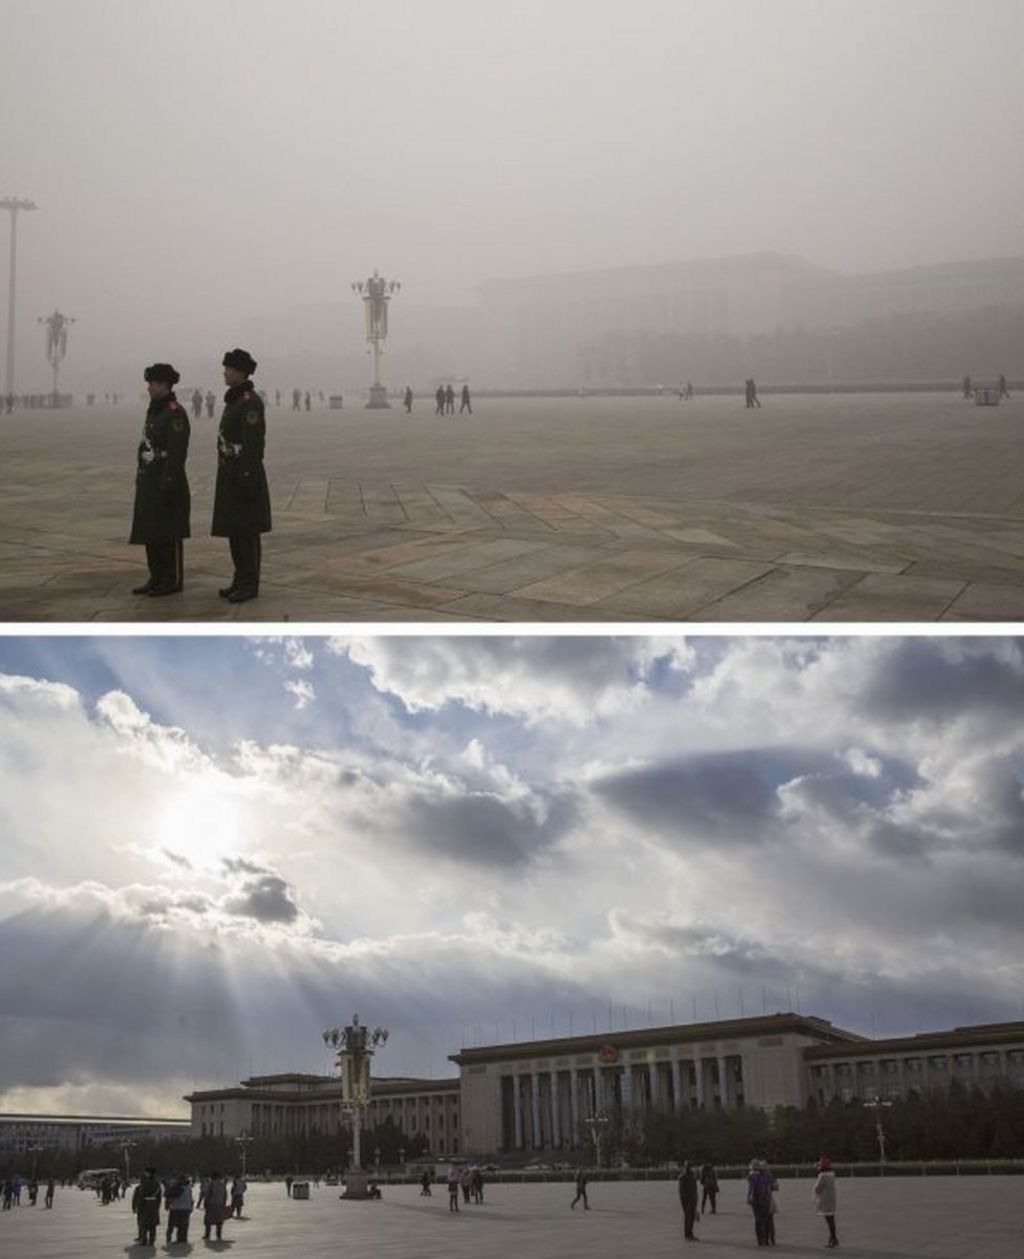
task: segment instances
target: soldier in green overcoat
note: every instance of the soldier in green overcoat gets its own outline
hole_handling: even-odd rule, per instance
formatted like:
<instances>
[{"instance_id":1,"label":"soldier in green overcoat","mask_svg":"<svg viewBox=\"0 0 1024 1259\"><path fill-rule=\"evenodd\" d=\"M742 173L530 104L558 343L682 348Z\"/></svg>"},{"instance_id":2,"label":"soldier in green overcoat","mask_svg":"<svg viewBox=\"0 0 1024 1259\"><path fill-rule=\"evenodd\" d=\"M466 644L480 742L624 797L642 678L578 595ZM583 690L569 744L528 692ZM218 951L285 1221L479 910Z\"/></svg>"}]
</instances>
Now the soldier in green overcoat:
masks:
<instances>
[{"instance_id":1,"label":"soldier in green overcoat","mask_svg":"<svg viewBox=\"0 0 1024 1259\"><path fill-rule=\"evenodd\" d=\"M133 589L133 593L156 597L180 592L183 587L183 539L190 536L190 491L185 469L190 433L187 415L174 396L173 387L181 377L169 363L157 363L146 368L144 374L150 399L142 438L139 445L133 518L130 543L145 545L149 575L148 580Z\"/></svg>"},{"instance_id":2,"label":"soldier in green overcoat","mask_svg":"<svg viewBox=\"0 0 1024 1259\"><path fill-rule=\"evenodd\" d=\"M218 593L235 604L255 598L258 594L261 563L261 534L272 530L269 490L263 462L266 430L263 402L249 379L258 365L247 351L236 348L226 353L223 358L224 380L228 387L218 433L218 462L212 534L228 538L234 569L233 582Z\"/></svg>"}]
</instances>

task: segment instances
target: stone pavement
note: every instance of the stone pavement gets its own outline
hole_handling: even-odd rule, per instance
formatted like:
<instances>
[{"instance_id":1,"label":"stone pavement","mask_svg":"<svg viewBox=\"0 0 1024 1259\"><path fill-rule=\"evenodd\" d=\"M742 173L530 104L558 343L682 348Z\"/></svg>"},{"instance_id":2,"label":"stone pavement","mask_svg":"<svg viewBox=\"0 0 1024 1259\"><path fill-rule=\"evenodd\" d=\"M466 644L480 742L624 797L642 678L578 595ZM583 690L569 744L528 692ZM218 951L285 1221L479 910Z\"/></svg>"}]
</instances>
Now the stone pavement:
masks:
<instances>
[{"instance_id":1,"label":"stone pavement","mask_svg":"<svg viewBox=\"0 0 1024 1259\"><path fill-rule=\"evenodd\" d=\"M54 1210L22 1207L0 1215L0 1253L7 1259L102 1259L106 1257L226 1253L258 1259L318 1259L353 1254L381 1259L617 1259L638 1253L645 1259L676 1259L687 1251L674 1181L591 1184L591 1212L570 1211L571 1184L487 1186L484 1205L463 1207L457 1216L449 1214L444 1187L436 1187L432 1199L421 1199L416 1186L386 1187L381 1203L339 1202L337 1189L312 1189L310 1201L289 1201L281 1184L252 1186L243 1220L225 1223L223 1243L205 1243L195 1215L187 1245L165 1247L162 1221L156 1252L131 1245L135 1225L126 1200L103 1208L94 1195L73 1189L58 1190ZM1020 1177L980 1176L840 1180L837 1219L840 1253L850 1259L1017 1259L1021 1252ZM757 1253L751 1217L740 1181L725 1181L716 1214L698 1222L696 1252L732 1259ZM776 1257L825 1254L826 1224L815 1215L809 1181L781 1181Z\"/></svg>"},{"instance_id":2,"label":"stone pavement","mask_svg":"<svg viewBox=\"0 0 1024 1259\"><path fill-rule=\"evenodd\" d=\"M647 621L744 622L1015 621L1024 617L1024 399L980 409L953 395L770 396L761 411L748 412L735 398L708 398L681 405L675 398L480 400L473 417L442 418L420 411L269 412L268 465L276 529L267 539L260 600L235 607L216 597L230 573L225 540L210 538L215 420L194 421L190 462L194 537L186 545L186 591L157 601L128 594L144 572L142 548L128 546L134 460L143 406L26 413L0 418L0 620L21 622L492 621L506 622Z\"/></svg>"}]
</instances>

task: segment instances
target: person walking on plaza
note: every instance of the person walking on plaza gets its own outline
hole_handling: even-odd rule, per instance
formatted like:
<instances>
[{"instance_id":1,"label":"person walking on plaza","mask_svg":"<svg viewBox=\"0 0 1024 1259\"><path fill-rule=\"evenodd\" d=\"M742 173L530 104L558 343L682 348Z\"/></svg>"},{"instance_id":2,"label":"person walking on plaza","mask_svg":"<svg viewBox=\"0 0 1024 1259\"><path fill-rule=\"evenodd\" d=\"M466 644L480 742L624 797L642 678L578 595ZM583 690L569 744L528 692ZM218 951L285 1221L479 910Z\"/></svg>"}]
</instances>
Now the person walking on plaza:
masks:
<instances>
[{"instance_id":1,"label":"person walking on plaza","mask_svg":"<svg viewBox=\"0 0 1024 1259\"><path fill-rule=\"evenodd\" d=\"M301 390L297 388L292 390L292 410L297 411L301 410Z\"/></svg>"},{"instance_id":2,"label":"person walking on plaza","mask_svg":"<svg viewBox=\"0 0 1024 1259\"><path fill-rule=\"evenodd\" d=\"M754 378L752 377L747 379L746 384L746 408L761 408L761 403L757 395L756 384Z\"/></svg>"},{"instance_id":3,"label":"person walking on plaza","mask_svg":"<svg viewBox=\"0 0 1024 1259\"><path fill-rule=\"evenodd\" d=\"M293 1178L290 1176L286 1176L285 1179L286 1195L290 1198L292 1194L292 1188Z\"/></svg>"},{"instance_id":4,"label":"person walking on plaza","mask_svg":"<svg viewBox=\"0 0 1024 1259\"><path fill-rule=\"evenodd\" d=\"M472 415L472 409L470 396L470 392L468 384L464 384L461 390L459 415L465 410L468 410Z\"/></svg>"},{"instance_id":5,"label":"person walking on plaza","mask_svg":"<svg viewBox=\"0 0 1024 1259\"><path fill-rule=\"evenodd\" d=\"M998 395L1000 399L1005 398L1009 399L1010 395L1008 391L1006 374L1000 374L998 378Z\"/></svg>"},{"instance_id":6,"label":"person walking on plaza","mask_svg":"<svg viewBox=\"0 0 1024 1259\"><path fill-rule=\"evenodd\" d=\"M435 393L436 405L435 414L439 415L443 415L445 410L445 390L443 385L439 385Z\"/></svg>"},{"instance_id":7,"label":"person walking on plaza","mask_svg":"<svg viewBox=\"0 0 1024 1259\"><path fill-rule=\"evenodd\" d=\"M271 505L264 463L266 425L263 404L249 379L258 365L247 351L237 348L226 353L223 358L224 380L228 387L218 435L218 464L212 529L213 536L228 537L234 569L232 582L218 593L232 603L240 603L258 597L261 563L261 535L271 530Z\"/></svg>"},{"instance_id":8,"label":"person walking on plaza","mask_svg":"<svg viewBox=\"0 0 1024 1259\"><path fill-rule=\"evenodd\" d=\"M444 392L445 406L445 413L454 415L454 405L455 399L454 388L450 382L446 387Z\"/></svg>"},{"instance_id":9,"label":"person walking on plaza","mask_svg":"<svg viewBox=\"0 0 1024 1259\"><path fill-rule=\"evenodd\" d=\"M403 397L403 404L406 410L407 414L411 414L414 394L411 386L406 386Z\"/></svg>"},{"instance_id":10,"label":"person walking on plaza","mask_svg":"<svg viewBox=\"0 0 1024 1259\"><path fill-rule=\"evenodd\" d=\"M709 1200L711 1205L711 1214L716 1214L716 1201L719 1190L719 1185L715 1167L709 1161L702 1165L700 1176L700 1183L702 1187L701 1214L705 1214Z\"/></svg>"},{"instance_id":11,"label":"person walking on plaza","mask_svg":"<svg viewBox=\"0 0 1024 1259\"><path fill-rule=\"evenodd\" d=\"M147 1167L133 1194L132 1209L136 1216L138 1224L138 1242L142 1245L155 1248L156 1232L159 1222L159 1215L162 1192L154 1167Z\"/></svg>"},{"instance_id":12,"label":"person walking on plaza","mask_svg":"<svg viewBox=\"0 0 1024 1259\"><path fill-rule=\"evenodd\" d=\"M459 1202L460 1178L458 1170L453 1166L449 1168L447 1179L447 1184L449 1196L449 1211L458 1213L459 1209Z\"/></svg>"},{"instance_id":13,"label":"person walking on plaza","mask_svg":"<svg viewBox=\"0 0 1024 1259\"><path fill-rule=\"evenodd\" d=\"M211 1229L215 1230L216 1239L221 1241L223 1223L228 1214L227 1201L227 1188L220 1172L216 1171L211 1173L209 1186L200 1197L200 1204L204 1206L204 1240L210 1240Z\"/></svg>"},{"instance_id":14,"label":"person walking on plaza","mask_svg":"<svg viewBox=\"0 0 1024 1259\"><path fill-rule=\"evenodd\" d=\"M175 1240L178 1244L187 1243L190 1217L194 1207L191 1180L186 1176L178 1176L169 1182L165 1191L165 1204L168 1214L166 1234L166 1242L169 1246L172 1241L172 1231L175 1235Z\"/></svg>"},{"instance_id":15,"label":"person walking on plaza","mask_svg":"<svg viewBox=\"0 0 1024 1259\"><path fill-rule=\"evenodd\" d=\"M684 1238L688 1240L700 1240L693 1234L693 1226L698 1213L698 1184L697 1177L688 1158L684 1163L677 1182L680 1202L684 1218Z\"/></svg>"},{"instance_id":16,"label":"person walking on plaza","mask_svg":"<svg viewBox=\"0 0 1024 1259\"><path fill-rule=\"evenodd\" d=\"M201 418L203 399L203 394L197 387L193 392L191 399L194 418L198 419Z\"/></svg>"},{"instance_id":17,"label":"person walking on plaza","mask_svg":"<svg viewBox=\"0 0 1024 1259\"><path fill-rule=\"evenodd\" d=\"M304 396L305 410L307 412L311 411L311 394L307 390Z\"/></svg>"},{"instance_id":18,"label":"person walking on plaza","mask_svg":"<svg viewBox=\"0 0 1024 1259\"><path fill-rule=\"evenodd\" d=\"M472 1175L471 1188L474 1202L479 1205L483 1204L484 1177L481 1168L478 1166L473 1169Z\"/></svg>"},{"instance_id":19,"label":"person walking on plaza","mask_svg":"<svg viewBox=\"0 0 1024 1259\"><path fill-rule=\"evenodd\" d=\"M240 1173L233 1180L230 1193L230 1209L229 1214L241 1218L245 1194L247 1190L247 1182Z\"/></svg>"},{"instance_id":20,"label":"person walking on plaza","mask_svg":"<svg viewBox=\"0 0 1024 1259\"><path fill-rule=\"evenodd\" d=\"M779 1182L766 1163L762 1161L762 1165L768 1173L770 1192L767 1226L767 1245L776 1246L776 1232L775 1223L778 1212L777 1194L779 1190Z\"/></svg>"},{"instance_id":21,"label":"person walking on plaza","mask_svg":"<svg viewBox=\"0 0 1024 1259\"><path fill-rule=\"evenodd\" d=\"M575 1180L576 1195L569 1206L574 1209L577 1203L582 1200L585 1210L590 1210L587 1192L588 1178L584 1168L582 1166L578 1168Z\"/></svg>"},{"instance_id":22,"label":"person walking on plaza","mask_svg":"<svg viewBox=\"0 0 1024 1259\"><path fill-rule=\"evenodd\" d=\"M144 374L150 399L142 438L138 447L135 495L130 544L145 545L149 579L133 589L132 593L157 597L180 592L183 587L183 540L190 536L190 491L185 469L190 433L187 415L174 396L173 387L180 375L170 364L158 363L146 368Z\"/></svg>"},{"instance_id":23,"label":"person walking on plaza","mask_svg":"<svg viewBox=\"0 0 1024 1259\"><path fill-rule=\"evenodd\" d=\"M208 390L205 397L208 418L213 419L216 401L216 398L212 390Z\"/></svg>"},{"instance_id":24,"label":"person walking on plaza","mask_svg":"<svg viewBox=\"0 0 1024 1259\"><path fill-rule=\"evenodd\" d=\"M44 1198L44 1207L47 1209L52 1209L53 1205L55 1189L55 1182L53 1177L49 1177L47 1181L45 1197Z\"/></svg>"},{"instance_id":25,"label":"person walking on plaza","mask_svg":"<svg viewBox=\"0 0 1024 1259\"><path fill-rule=\"evenodd\" d=\"M836 1248L839 1244L836 1231L835 1218L837 1201L836 1182L830 1158L823 1156L819 1160L817 1166L819 1173L813 1189L818 1214L824 1216L828 1229L829 1236L827 1243L828 1248Z\"/></svg>"},{"instance_id":26,"label":"person walking on plaza","mask_svg":"<svg viewBox=\"0 0 1024 1259\"><path fill-rule=\"evenodd\" d=\"M432 1196L430 1172L425 1168L420 1178L421 1188L420 1196L424 1196L428 1197Z\"/></svg>"},{"instance_id":27,"label":"person walking on plaza","mask_svg":"<svg viewBox=\"0 0 1024 1259\"><path fill-rule=\"evenodd\" d=\"M970 399L973 395L973 386L971 376L967 373L963 378L962 387L963 399Z\"/></svg>"},{"instance_id":28,"label":"person walking on plaza","mask_svg":"<svg viewBox=\"0 0 1024 1259\"><path fill-rule=\"evenodd\" d=\"M751 1159L747 1181L747 1203L751 1206L754 1219L755 1234L758 1246L769 1245L769 1235L771 1200L771 1178L762 1159Z\"/></svg>"}]
</instances>

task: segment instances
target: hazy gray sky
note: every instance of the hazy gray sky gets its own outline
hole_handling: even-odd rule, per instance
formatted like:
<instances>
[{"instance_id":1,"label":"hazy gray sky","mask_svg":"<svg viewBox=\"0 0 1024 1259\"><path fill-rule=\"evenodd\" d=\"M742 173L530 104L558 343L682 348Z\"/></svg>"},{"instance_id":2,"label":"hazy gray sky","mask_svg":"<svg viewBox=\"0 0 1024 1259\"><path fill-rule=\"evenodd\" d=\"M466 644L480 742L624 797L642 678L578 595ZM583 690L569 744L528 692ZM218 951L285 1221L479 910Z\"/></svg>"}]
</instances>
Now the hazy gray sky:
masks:
<instances>
[{"instance_id":1,"label":"hazy gray sky","mask_svg":"<svg viewBox=\"0 0 1024 1259\"><path fill-rule=\"evenodd\" d=\"M193 1083L231 1083L249 1071L328 1068L319 1031L357 1013L394 1031L378 1066L382 1074L450 1072L446 1056L464 1045L606 1029L643 1026L797 1007L864 1033L906 1032L1021 1016L1024 873L1024 651L1021 640L926 638L749 639L474 637L314 639L0 638L0 1109L167 1113Z\"/></svg>"},{"instance_id":2,"label":"hazy gray sky","mask_svg":"<svg viewBox=\"0 0 1024 1259\"><path fill-rule=\"evenodd\" d=\"M58 305L75 316L74 357L232 344L241 318L317 302L352 299L347 284L375 267L404 281L409 302L466 301L481 278L775 250L841 269L863 270L1024 252L1024 78L1024 8L1018 0L381 0L5 0L0 98L0 195L33 196L41 208L21 221L21 343L38 334L33 319ZM32 373L47 383L41 354L32 356Z\"/></svg>"}]
</instances>

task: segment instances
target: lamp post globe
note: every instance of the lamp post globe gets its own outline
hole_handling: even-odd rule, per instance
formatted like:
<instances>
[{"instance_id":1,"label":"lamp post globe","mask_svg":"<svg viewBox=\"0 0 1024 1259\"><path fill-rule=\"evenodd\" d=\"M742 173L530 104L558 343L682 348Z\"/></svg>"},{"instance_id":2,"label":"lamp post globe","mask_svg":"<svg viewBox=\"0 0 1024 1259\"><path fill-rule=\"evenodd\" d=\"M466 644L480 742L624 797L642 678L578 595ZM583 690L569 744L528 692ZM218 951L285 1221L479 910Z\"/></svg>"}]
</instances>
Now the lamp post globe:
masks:
<instances>
[{"instance_id":1,"label":"lamp post globe","mask_svg":"<svg viewBox=\"0 0 1024 1259\"><path fill-rule=\"evenodd\" d=\"M368 279L352 282L351 289L363 300L366 340L371 344L374 360L374 377L368 393L367 409L390 409L386 389L380 380L380 359L388 332L388 305L392 298L401 288L401 282L385 280L376 269Z\"/></svg>"}]
</instances>

